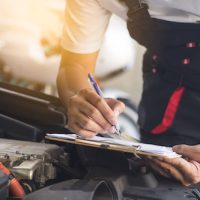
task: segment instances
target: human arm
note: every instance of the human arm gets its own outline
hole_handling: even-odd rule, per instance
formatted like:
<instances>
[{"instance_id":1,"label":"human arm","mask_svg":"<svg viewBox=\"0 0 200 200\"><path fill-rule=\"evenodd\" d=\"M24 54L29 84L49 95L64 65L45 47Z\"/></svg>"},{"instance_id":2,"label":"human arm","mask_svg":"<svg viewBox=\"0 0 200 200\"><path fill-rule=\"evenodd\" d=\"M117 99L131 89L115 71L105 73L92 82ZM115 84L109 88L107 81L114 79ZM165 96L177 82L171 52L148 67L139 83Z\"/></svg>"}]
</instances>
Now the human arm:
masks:
<instances>
[{"instance_id":1,"label":"human arm","mask_svg":"<svg viewBox=\"0 0 200 200\"><path fill-rule=\"evenodd\" d=\"M57 79L57 84L60 98L66 110L68 118L68 127L73 131L85 137L90 137L100 132L102 133L107 132L114 132L112 125L116 124L118 114L124 109L124 105L121 103L113 99L105 100L97 95L90 87L88 81L88 73L94 73L98 52L104 36L109 20L111 14L100 6L96 0L68 0L66 15L66 21L63 33L62 45L63 47L62 60Z\"/></svg>"},{"instance_id":2,"label":"human arm","mask_svg":"<svg viewBox=\"0 0 200 200\"><path fill-rule=\"evenodd\" d=\"M169 178L172 177L174 178L186 186L200 182L200 145L191 146L185 145L178 145L174 147L173 146L173 150L184 157L180 158L168 158L150 159L149 162L152 168L157 172L164 176Z\"/></svg>"},{"instance_id":3,"label":"human arm","mask_svg":"<svg viewBox=\"0 0 200 200\"><path fill-rule=\"evenodd\" d=\"M92 137L97 133L114 132L112 125L115 125L117 121L117 116L123 111L124 107L123 103L113 99L109 99L105 100L97 95L95 91L91 88L87 80L88 72L94 72L95 65L98 52L93 53L89 54L80 54L72 53L67 51L63 51L61 65L58 75L57 82L58 89L60 98L64 106L65 106L68 118L68 127L73 131L83 136L88 137Z\"/></svg>"}]
</instances>

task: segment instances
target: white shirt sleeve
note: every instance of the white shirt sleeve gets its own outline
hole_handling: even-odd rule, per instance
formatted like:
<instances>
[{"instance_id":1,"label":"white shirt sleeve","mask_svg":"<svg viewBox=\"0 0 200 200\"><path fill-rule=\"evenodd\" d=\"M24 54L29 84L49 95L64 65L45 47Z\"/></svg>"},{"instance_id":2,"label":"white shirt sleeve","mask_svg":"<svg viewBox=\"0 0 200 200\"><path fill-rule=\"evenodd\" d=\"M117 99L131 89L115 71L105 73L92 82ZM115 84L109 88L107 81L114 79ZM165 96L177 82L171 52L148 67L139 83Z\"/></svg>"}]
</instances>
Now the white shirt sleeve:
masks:
<instances>
[{"instance_id":1,"label":"white shirt sleeve","mask_svg":"<svg viewBox=\"0 0 200 200\"><path fill-rule=\"evenodd\" d=\"M68 0L66 5L65 18L65 22L63 31L63 35L61 40L61 44L64 49L76 53L80 53L84 54L91 53L97 51L100 47L102 43L109 21L111 13L105 9L95 0Z\"/></svg>"}]
</instances>

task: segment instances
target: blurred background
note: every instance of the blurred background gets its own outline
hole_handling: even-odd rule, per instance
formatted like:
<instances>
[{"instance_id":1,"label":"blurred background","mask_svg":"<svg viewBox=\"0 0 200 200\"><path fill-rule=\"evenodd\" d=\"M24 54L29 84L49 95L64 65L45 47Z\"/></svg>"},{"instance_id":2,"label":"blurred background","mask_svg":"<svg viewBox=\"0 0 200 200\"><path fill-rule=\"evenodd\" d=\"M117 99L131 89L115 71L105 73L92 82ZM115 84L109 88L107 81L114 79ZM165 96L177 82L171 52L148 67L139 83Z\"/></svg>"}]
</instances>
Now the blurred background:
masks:
<instances>
[{"instance_id":1,"label":"blurred background","mask_svg":"<svg viewBox=\"0 0 200 200\"><path fill-rule=\"evenodd\" d=\"M55 80L60 60L60 38L62 34L62 30L64 17L64 12L66 1L64 0L5 0L0 0L0 76L1 80L7 81L19 85L23 87L27 87L31 89L40 90L46 93L56 95ZM131 40L126 29L126 23L115 16L113 16L110 23L98 61L96 75L101 81L102 88L116 88L128 93L133 101L138 104L141 94L142 83L141 66L142 56L144 49Z\"/></svg>"}]
</instances>

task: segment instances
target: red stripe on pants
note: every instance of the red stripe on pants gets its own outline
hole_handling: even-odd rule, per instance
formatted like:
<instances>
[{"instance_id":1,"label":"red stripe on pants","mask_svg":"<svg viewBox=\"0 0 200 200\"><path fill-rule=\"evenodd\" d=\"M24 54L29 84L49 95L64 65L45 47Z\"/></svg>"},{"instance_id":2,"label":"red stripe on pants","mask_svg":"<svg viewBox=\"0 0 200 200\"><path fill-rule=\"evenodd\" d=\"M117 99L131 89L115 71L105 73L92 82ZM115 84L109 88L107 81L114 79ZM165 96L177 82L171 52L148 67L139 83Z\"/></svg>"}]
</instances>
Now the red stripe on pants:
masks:
<instances>
[{"instance_id":1,"label":"red stripe on pants","mask_svg":"<svg viewBox=\"0 0 200 200\"><path fill-rule=\"evenodd\" d=\"M170 128L173 123L174 119L178 109L180 102L180 101L185 90L185 88L184 87L180 87L175 90L170 98L169 102L165 111L164 116L162 120L161 124L160 124L151 131L151 133L156 135L159 134L160 134L166 131Z\"/></svg>"}]
</instances>

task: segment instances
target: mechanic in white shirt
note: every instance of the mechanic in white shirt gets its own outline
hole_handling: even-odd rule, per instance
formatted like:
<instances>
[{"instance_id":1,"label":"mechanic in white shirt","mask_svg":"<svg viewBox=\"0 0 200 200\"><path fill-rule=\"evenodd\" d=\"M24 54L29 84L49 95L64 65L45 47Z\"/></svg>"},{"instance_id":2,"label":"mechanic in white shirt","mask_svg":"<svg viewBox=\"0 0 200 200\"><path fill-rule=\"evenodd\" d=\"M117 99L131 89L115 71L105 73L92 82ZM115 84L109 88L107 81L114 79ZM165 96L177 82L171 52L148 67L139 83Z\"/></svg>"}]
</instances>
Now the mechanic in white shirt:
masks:
<instances>
[{"instance_id":1,"label":"mechanic in white shirt","mask_svg":"<svg viewBox=\"0 0 200 200\"><path fill-rule=\"evenodd\" d=\"M108 23L110 18L113 13L121 17L126 20L130 34L136 41L148 49L144 55L143 70L144 84L143 93L139 109L139 124L141 128L142 140L144 142L165 145L174 145L183 143L193 145L200 143L200 122L199 118L200 104L200 68L198 67L200 54L200 0L143 0L142 2L138 0L67 0L66 15L62 41L63 52L62 59L57 81L59 93L61 99L67 111L68 121L68 127L76 133L86 137L91 137L98 133L115 132L112 125L116 124L118 115L125 109L123 103L113 99L104 99L98 96L90 87L88 83L87 78L89 72L94 73L95 66L99 50L101 46ZM174 146L174 150L190 158L189 162L181 158L175 159L153 160L151 164L158 171L163 175L169 176L165 173L167 169L169 173L185 185L198 182L200 181L200 155L199 157L200 146L180 146Z\"/></svg>"}]
</instances>

